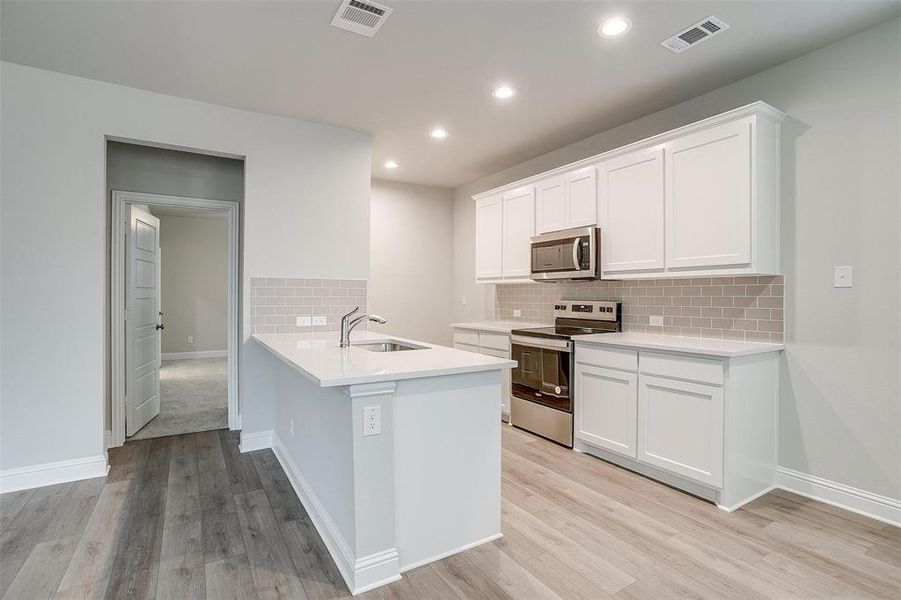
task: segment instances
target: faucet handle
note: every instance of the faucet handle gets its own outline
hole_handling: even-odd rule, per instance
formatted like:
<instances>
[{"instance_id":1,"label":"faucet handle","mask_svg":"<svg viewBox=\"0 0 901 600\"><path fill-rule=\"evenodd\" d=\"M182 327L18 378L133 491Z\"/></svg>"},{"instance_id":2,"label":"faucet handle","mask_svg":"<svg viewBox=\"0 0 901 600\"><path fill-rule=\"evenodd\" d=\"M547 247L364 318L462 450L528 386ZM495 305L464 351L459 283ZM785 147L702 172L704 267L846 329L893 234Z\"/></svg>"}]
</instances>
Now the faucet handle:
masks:
<instances>
[{"instance_id":1,"label":"faucet handle","mask_svg":"<svg viewBox=\"0 0 901 600\"><path fill-rule=\"evenodd\" d=\"M359 311L360 306L356 306L356 307L342 317L342 319L346 319L350 317L352 315Z\"/></svg>"}]
</instances>

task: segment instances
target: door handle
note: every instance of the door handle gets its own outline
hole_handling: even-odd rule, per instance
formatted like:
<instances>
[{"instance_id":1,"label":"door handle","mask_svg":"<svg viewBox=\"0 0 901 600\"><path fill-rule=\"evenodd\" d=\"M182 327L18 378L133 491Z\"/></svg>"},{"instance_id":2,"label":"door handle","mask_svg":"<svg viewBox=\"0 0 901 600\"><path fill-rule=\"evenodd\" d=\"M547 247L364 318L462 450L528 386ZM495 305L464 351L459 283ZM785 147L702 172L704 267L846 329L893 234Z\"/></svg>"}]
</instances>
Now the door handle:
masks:
<instances>
[{"instance_id":1,"label":"door handle","mask_svg":"<svg viewBox=\"0 0 901 600\"><path fill-rule=\"evenodd\" d=\"M161 330L164 329L164 324L157 324L156 327L157 330Z\"/></svg>"},{"instance_id":2,"label":"door handle","mask_svg":"<svg viewBox=\"0 0 901 600\"><path fill-rule=\"evenodd\" d=\"M581 241L577 237L574 241L572 251L572 257L574 265L574 270L581 270L580 263L580 245Z\"/></svg>"}]
</instances>

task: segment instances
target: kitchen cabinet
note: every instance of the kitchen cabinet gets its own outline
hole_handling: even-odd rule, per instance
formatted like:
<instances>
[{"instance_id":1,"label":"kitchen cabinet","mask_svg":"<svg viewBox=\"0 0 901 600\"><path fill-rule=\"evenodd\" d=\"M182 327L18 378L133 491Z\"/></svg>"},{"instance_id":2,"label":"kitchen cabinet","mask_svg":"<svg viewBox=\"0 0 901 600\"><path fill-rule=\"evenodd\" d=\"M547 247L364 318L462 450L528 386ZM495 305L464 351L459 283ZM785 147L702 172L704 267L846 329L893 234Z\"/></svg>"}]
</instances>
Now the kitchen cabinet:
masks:
<instances>
[{"instance_id":1,"label":"kitchen cabinet","mask_svg":"<svg viewBox=\"0 0 901 600\"><path fill-rule=\"evenodd\" d=\"M529 282L531 260L530 239L535 233L535 188L531 186L524 186L504 193L477 199L476 206L476 280L481 283L512 282Z\"/></svg>"},{"instance_id":2,"label":"kitchen cabinet","mask_svg":"<svg viewBox=\"0 0 901 600\"><path fill-rule=\"evenodd\" d=\"M597 224L597 200L596 167L590 166L539 181L536 185L536 227L538 233L543 233L593 225Z\"/></svg>"},{"instance_id":3,"label":"kitchen cabinet","mask_svg":"<svg viewBox=\"0 0 901 600\"><path fill-rule=\"evenodd\" d=\"M502 224L503 253L502 260L502 275L506 278L529 278L531 262L530 239L535 233L535 192L533 187L525 187L506 193L502 198L503 207Z\"/></svg>"},{"instance_id":4,"label":"kitchen cabinet","mask_svg":"<svg viewBox=\"0 0 901 600\"><path fill-rule=\"evenodd\" d=\"M766 103L757 102L721 114L473 197L478 201L523 186L533 185L536 191L535 231L542 233L597 224L601 227L601 278L624 279L647 277L701 277L739 275L772 275L781 273L781 184L780 129L784 114Z\"/></svg>"},{"instance_id":5,"label":"kitchen cabinet","mask_svg":"<svg viewBox=\"0 0 901 600\"><path fill-rule=\"evenodd\" d=\"M700 131L670 142L666 147L666 269L723 267L728 265L746 266L751 264L752 202L752 164L751 139L754 123L752 119L744 119Z\"/></svg>"},{"instance_id":6,"label":"kitchen cabinet","mask_svg":"<svg viewBox=\"0 0 901 600\"><path fill-rule=\"evenodd\" d=\"M575 351L575 448L713 501L726 510L733 510L772 487L776 472L775 422L778 381L778 349L748 356L714 357L698 356L688 352L668 352L577 340Z\"/></svg>"},{"instance_id":7,"label":"kitchen cabinet","mask_svg":"<svg viewBox=\"0 0 901 600\"><path fill-rule=\"evenodd\" d=\"M723 431L723 391L721 387L641 374L638 383L638 460L717 488L722 487Z\"/></svg>"},{"instance_id":8,"label":"kitchen cabinet","mask_svg":"<svg viewBox=\"0 0 901 600\"><path fill-rule=\"evenodd\" d=\"M652 270L663 271L665 258L664 237L664 153L661 147L629 153L602 163L599 170L599 222L601 229L601 254L602 272L611 276L618 274Z\"/></svg>"},{"instance_id":9,"label":"kitchen cabinet","mask_svg":"<svg viewBox=\"0 0 901 600\"><path fill-rule=\"evenodd\" d=\"M476 205L476 279L500 279L503 275L503 211L502 196L498 195L479 200Z\"/></svg>"},{"instance_id":10,"label":"kitchen cabinet","mask_svg":"<svg viewBox=\"0 0 901 600\"><path fill-rule=\"evenodd\" d=\"M500 358L511 359L510 338L508 334L494 332L473 330L466 328L455 328L453 335L454 348ZM510 414L510 400L512 393L512 371L504 368L503 373L501 414L502 412L502 421L509 422Z\"/></svg>"},{"instance_id":11,"label":"kitchen cabinet","mask_svg":"<svg viewBox=\"0 0 901 600\"><path fill-rule=\"evenodd\" d=\"M575 437L603 448L634 459L637 455L637 439L636 430L637 420L638 378L636 374L577 363L575 372L578 401L575 417Z\"/></svg>"}]
</instances>

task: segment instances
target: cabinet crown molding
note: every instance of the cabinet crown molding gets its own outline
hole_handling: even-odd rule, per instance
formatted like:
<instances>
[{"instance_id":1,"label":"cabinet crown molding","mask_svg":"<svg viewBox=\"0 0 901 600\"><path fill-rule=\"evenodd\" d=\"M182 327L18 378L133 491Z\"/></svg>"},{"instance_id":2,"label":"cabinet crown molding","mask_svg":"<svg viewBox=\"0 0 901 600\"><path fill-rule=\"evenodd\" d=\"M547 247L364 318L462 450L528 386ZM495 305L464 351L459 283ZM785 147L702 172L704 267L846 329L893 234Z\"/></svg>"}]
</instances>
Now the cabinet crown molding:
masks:
<instances>
[{"instance_id":1,"label":"cabinet crown molding","mask_svg":"<svg viewBox=\"0 0 901 600\"><path fill-rule=\"evenodd\" d=\"M663 144L680 137L703 129L752 116L758 116L779 125L787 115L782 111L763 101L756 101L751 103L699 121L595 155L522 179L473 195L471 199L476 200L489 196L506 193L523 186L533 185L546 178L562 174L581 168L595 165L599 162L626 153Z\"/></svg>"}]
</instances>

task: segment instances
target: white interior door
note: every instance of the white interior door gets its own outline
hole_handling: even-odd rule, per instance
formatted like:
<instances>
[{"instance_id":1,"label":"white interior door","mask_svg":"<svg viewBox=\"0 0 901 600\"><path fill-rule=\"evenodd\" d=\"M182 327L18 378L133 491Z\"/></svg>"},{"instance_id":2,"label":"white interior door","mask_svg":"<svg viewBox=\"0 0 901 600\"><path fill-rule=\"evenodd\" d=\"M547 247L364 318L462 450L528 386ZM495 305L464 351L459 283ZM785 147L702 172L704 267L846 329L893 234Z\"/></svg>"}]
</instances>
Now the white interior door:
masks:
<instances>
[{"instance_id":1,"label":"white interior door","mask_svg":"<svg viewBox=\"0 0 901 600\"><path fill-rule=\"evenodd\" d=\"M159 219L136 206L129 206L129 225L126 243L126 434L130 437L160 412L160 346L161 342L160 303L160 286Z\"/></svg>"}]
</instances>

